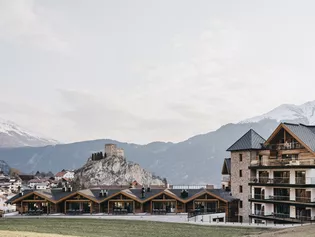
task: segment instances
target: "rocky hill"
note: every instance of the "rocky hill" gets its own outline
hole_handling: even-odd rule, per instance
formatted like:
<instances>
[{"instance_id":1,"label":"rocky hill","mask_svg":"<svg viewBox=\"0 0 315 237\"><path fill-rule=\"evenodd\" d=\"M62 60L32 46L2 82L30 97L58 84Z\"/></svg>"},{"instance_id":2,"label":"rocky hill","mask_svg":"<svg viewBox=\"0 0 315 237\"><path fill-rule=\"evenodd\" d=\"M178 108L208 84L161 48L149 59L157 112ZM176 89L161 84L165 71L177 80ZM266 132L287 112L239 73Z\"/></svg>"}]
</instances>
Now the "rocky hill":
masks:
<instances>
[{"instance_id":1,"label":"rocky hill","mask_svg":"<svg viewBox=\"0 0 315 237\"><path fill-rule=\"evenodd\" d=\"M5 161L1 160L0 161L0 171L4 173L5 175L9 175L10 171L10 167L9 166Z\"/></svg>"},{"instance_id":2,"label":"rocky hill","mask_svg":"<svg viewBox=\"0 0 315 237\"><path fill-rule=\"evenodd\" d=\"M145 185L163 185L164 181L159 177L155 176L151 173L140 167L140 165L132 162L128 162L124 157L118 156L110 156L94 162L90 157L86 164L75 172L74 183L82 187L86 188L104 185L129 185L131 182L136 181L140 184Z\"/></svg>"}]
</instances>

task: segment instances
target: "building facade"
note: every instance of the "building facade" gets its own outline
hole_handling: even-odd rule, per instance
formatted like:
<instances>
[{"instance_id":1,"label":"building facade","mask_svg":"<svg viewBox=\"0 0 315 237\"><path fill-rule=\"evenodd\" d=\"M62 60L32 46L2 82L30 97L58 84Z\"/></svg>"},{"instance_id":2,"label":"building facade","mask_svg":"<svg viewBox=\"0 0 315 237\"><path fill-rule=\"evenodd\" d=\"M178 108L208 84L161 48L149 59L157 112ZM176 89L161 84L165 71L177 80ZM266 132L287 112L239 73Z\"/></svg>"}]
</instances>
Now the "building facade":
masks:
<instances>
[{"instance_id":1,"label":"building facade","mask_svg":"<svg viewBox=\"0 0 315 237\"><path fill-rule=\"evenodd\" d=\"M240 215L243 215L244 221L248 211L248 220L257 223L296 223L307 222L311 220L315 220L315 126L310 126L301 124L281 123L267 140L262 142L262 138L252 130L249 132L255 139L250 139L246 134L238 141L236 146L228 148L231 152L231 183L233 196L238 197L243 201L243 209L240 208ZM240 192L239 186L241 185L247 187ZM245 203L249 206L249 210L244 208ZM244 150L240 148L248 148L248 150ZM239 177L242 172L243 177Z\"/></svg>"},{"instance_id":2,"label":"building facade","mask_svg":"<svg viewBox=\"0 0 315 237\"><path fill-rule=\"evenodd\" d=\"M234 197L240 199L239 208L239 222L248 222L250 213L251 212L250 203L248 198L250 194L249 178L251 177L249 166L252 159L256 157L257 153L261 147L261 144L265 142L263 138L253 130L251 129L227 150L231 152L231 192Z\"/></svg>"}]
</instances>

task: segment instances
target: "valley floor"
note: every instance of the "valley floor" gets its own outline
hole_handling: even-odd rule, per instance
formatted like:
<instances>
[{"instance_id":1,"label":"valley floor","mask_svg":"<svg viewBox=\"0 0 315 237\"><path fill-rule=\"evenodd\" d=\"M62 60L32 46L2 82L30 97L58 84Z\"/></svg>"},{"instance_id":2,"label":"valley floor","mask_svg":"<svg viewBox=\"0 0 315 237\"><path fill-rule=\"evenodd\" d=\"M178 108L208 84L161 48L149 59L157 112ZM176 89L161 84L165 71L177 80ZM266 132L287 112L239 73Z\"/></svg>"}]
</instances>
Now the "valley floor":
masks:
<instances>
[{"instance_id":1,"label":"valley floor","mask_svg":"<svg viewBox=\"0 0 315 237\"><path fill-rule=\"evenodd\" d=\"M195 225L188 224L170 223L143 221L121 220L99 219L86 219L80 218L78 219L70 218L10 218L0 219L0 236L11 237L15 236L20 237L37 237L41 236L46 237L74 236L97 237L101 236L116 237L139 237L143 236L158 237L189 237L194 236L229 237L252 236L259 236L262 234L267 233L269 237L276 229L258 228L234 227L211 226Z\"/></svg>"}]
</instances>

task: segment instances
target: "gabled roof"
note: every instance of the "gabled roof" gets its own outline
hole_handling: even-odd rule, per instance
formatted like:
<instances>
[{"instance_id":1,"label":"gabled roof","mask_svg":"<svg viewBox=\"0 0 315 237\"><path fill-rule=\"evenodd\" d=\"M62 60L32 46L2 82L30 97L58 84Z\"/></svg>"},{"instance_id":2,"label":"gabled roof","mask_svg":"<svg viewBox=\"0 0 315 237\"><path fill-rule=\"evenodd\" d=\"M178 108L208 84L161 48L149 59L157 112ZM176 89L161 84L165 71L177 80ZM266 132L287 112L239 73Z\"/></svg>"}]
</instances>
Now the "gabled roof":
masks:
<instances>
[{"instance_id":1,"label":"gabled roof","mask_svg":"<svg viewBox=\"0 0 315 237\"><path fill-rule=\"evenodd\" d=\"M225 158L224 161L221 174L224 175L230 175L231 173L231 158Z\"/></svg>"},{"instance_id":2,"label":"gabled roof","mask_svg":"<svg viewBox=\"0 0 315 237\"><path fill-rule=\"evenodd\" d=\"M164 194L168 196L181 202L186 203L206 193L218 198L223 201L227 202L235 200L229 193L221 189L200 189L191 189L185 190L189 193L186 198L183 198L181 194L183 190L181 189L151 189L151 191L145 193L145 197L142 199L141 189L108 190L108 195L105 197L99 197L100 190L94 189L88 189L77 191L69 192L65 192L61 190L25 190L22 197L19 193L5 203L15 203L22 200L27 197L33 194L37 195L51 202L55 203L59 203L68 199L76 195L81 195L86 198L97 203L101 203L111 199L117 195L121 194L127 197L140 203L144 203L151 200L160 195Z\"/></svg>"},{"instance_id":3,"label":"gabled roof","mask_svg":"<svg viewBox=\"0 0 315 237\"><path fill-rule=\"evenodd\" d=\"M245 134L230 147L226 150L228 151L232 151L251 150L258 150L262 148L262 144L265 143L265 139L263 138L257 133L252 129L251 129Z\"/></svg>"},{"instance_id":4,"label":"gabled roof","mask_svg":"<svg viewBox=\"0 0 315 237\"><path fill-rule=\"evenodd\" d=\"M315 152L315 126L313 126L301 124L283 123L284 126L292 133L298 137L301 141L303 143L313 152Z\"/></svg>"},{"instance_id":5,"label":"gabled roof","mask_svg":"<svg viewBox=\"0 0 315 237\"><path fill-rule=\"evenodd\" d=\"M58 172L55 176L56 177L62 177L67 173L64 171L60 171L62 172Z\"/></svg>"}]
</instances>

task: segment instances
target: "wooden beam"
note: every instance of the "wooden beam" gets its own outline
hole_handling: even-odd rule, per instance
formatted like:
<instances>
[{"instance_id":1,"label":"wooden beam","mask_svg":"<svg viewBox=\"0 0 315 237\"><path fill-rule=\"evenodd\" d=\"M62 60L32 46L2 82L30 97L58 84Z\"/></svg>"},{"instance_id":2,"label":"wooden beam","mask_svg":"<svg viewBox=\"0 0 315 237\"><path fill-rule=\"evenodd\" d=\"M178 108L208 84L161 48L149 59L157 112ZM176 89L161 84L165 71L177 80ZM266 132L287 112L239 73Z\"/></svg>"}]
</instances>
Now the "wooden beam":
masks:
<instances>
[{"instance_id":1,"label":"wooden beam","mask_svg":"<svg viewBox=\"0 0 315 237\"><path fill-rule=\"evenodd\" d=\"M133 214L135 214L135 201L133 201Z\"/></svg>"},{"instance_id":2,"label":"wooden beam","mask_svg":"<svg viewBox=\"0 0 315 237\"><path fill-rule=\"evenodd\" d=\"M206 202L216 202L219 200L217 199L195 199L195 201Z\"/></svg>"},{"instance_id":3,"label":"wooden beam","mask_svg":"<svg viewBox=\"0 0 315 237\"><path fill-rule=\"evenodd\" d=\"M65 202L75 202L73 203L78 202L88 202L92 201L87 199L85 200L81 199L83 200L68 200Z\"/></svg>"},{"instance_id":4,"label":"wooden beam","mask_svg":"<svg viewBox=\"0 0 315 237\"><path fill-rule=\"evenodd\" d=\"M152 200L152 202L173 202L177 200L175 199L160 199L162 200L155 199L157 200Z\"/></svg>"}]
</instances>

